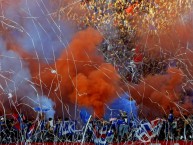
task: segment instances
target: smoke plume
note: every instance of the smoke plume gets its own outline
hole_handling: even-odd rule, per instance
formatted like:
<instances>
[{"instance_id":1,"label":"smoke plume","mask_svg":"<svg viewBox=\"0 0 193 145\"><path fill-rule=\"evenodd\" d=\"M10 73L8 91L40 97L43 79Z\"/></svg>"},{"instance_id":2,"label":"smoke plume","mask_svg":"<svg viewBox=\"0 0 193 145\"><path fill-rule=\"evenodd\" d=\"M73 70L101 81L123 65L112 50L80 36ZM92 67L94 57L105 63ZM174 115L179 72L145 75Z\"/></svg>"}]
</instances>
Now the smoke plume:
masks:
<instances>
[{"instance_id":1,"label":"smoke plume","mask_svg":"<svg viewBox=\"0 0 193 145\"><path fill-rule=\"evenodd\" d=\"M74 35L75 31L69 24L53 18L50 14L55 12L56 7L52 7L43 1L29 1L19 0L14 4L10 2L3 5L5 17L4 24L1 28L2 32L2 45L4 47L1 53L2 59L1 82L3 90L2 91L1 100L7 113L13 111L20 106L20 109L17 110L25 112L29 107L31 111L35 107L39 106L41 107L46 106L52 109L46 113L47 117L53 117L55 112L58 116L75 115L77 105L87 107L92 107L96 115L101 117L104 112L104 104L112 101L116 97L116 93L119 89L119 76L112 65L104 62L103 56L98 53L97 47L102 41L102 37L99 32L91 28L77 33ZM8 104L11 98L13 100L12 105ZM12 95L10 99L9 95L11 91ZM10 107L14 104L15 108ZM3 109L1 109L3 114Z\"/></svg>"}]
</instances>

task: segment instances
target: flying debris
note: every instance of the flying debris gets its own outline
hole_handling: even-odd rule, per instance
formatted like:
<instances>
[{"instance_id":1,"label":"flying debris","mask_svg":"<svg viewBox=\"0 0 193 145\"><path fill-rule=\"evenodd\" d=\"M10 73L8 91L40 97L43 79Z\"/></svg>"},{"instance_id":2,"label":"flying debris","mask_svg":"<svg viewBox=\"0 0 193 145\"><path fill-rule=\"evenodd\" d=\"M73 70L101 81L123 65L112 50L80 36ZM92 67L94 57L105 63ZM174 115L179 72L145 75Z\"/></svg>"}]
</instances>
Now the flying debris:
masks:
<instances>
[{"instance_id":1,"label":"flying debris","mask_svg":"<svg viewBox=\"0 0 193 145\"><path fill-rule=\"evenodd\" d=\"M14 98L12 97L14 96L10 93L8 93L8 99Z\"/></svg>"},{"instance_id":2,"label":"flying debris","mask_svg":"<svg viewBox=\"0 0 193 145\"><path fill-rule=\"evenodd\" d=\"M0 32L0 135L0 144L28 143L33 144L43 143L47 144L52 143L59 144L65 142L79 144L125 144L146 143L150 144L158 143L162 144L166 141L170 144L183 144L193 139L192 123L193 119L193 64L193 14L192 9L193 1L189 0L80 0L74 1L70 0L0 0L0 15L1 19Z\"/></svg>"}]
</instances>

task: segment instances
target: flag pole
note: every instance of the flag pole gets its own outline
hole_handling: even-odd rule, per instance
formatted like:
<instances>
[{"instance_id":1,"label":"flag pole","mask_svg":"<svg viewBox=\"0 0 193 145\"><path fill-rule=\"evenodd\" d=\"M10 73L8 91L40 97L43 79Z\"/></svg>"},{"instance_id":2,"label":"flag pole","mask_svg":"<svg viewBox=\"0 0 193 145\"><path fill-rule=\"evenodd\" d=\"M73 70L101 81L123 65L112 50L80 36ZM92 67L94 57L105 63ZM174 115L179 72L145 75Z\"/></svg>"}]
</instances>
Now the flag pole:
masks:
<instances>
[{"instance_id":1,"label":"flag pole","mask_svg":"<svg viewBox=\"0 0 193 145\"><path fill-rule=\"evenodd\" d=\"M88 127L88 125L92 116L91 114L88 120L84 131L83 136L81 143L81 145L83 145L85 139L85 135Z\"/></svg>"}]
</instances>

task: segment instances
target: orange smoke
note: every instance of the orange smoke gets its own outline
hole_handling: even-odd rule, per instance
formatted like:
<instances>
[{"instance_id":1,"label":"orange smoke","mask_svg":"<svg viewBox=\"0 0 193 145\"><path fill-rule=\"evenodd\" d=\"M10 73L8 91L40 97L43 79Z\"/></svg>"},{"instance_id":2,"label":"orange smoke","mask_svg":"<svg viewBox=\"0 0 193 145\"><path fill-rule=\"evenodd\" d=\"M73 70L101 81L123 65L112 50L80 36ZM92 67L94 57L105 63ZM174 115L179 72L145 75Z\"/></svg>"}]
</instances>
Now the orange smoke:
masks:
<instances>
[{"instance_id":1,"label":"orange smoke","mask_svg":"<svg viewBox=\"0 0 193 145\"><path fill-rule=\"evenodd\" d=\"M70 43L66 43L66 48L64 48L59 58L56 58L55 63L46 63L35 51L41 50L41 46L35 46L38 50L33 50L30 48L30 52L26 47L31 47L30 43L25 40L27 34L8 27L1 25L0 29L2 32L3 43L6 43L6 51L13 51L21 57L23 68L30 71L29 78L31 77L29 85L29 88L34 87L29 97L35 98L37 93L39 96L46 96L54 102L57 115L72 114L76 102L79 105L93 108L96 115L101 117L104 112L104 107L105 103L109 103L111 101L117 96L115 92L119 90L119 76L112 65L105 63L102 55L97 51L97 47L103 40L98 31L90 28L86 30L79 32L75 35ZM32 15L37 16L35 12L40 9L36 3L32 1L28 3L22 0L18 0L14 3L9 0L7 2L3 1L3 9L10 18L3 20L8 24L15 26L19 30L25 28L33 28L33 22L22 20L21 18L30 16L21 10L25 5L30 8ZM54 7L51 13L54 19L57 14L62 14L66 12L65 18L70 18L74 12L81 12L79 8L80 2L74 3L68 0L62 1L59 5L55 6L52 0L50 6ZM22 110L26 110L27 106L20 104L31 104L24 99L20 99L27 93L21 89L16 91L18 91L16 95L18 99L13 95L13 100L21 106ZM5 104L6 110L9 110L9 100L1 94L1 102ZM30 29L26 29L25 32L29 32L35 42L38 38L33 33ZM54 25L51 24L47 23L42 23L42 26L51 25L51 28L55 28L53 31L57 30ZM54 38L59 36L53 32L49 35ZM17 24L10 20L15 20L13 16L17 16L16 19ZM44 18L44 14L40 13L40 17ZM40 18L36 21L45 21ZM42 6L41 9L47 12ZM18 36L22 40L17 40ZM59 7L59 11L55 10ZM37 92L33 93L34 89ZM71 11L72 6L74 9ZM4 78L0 81L3 82ZM25 46L26 42L28 46ZM11 14L14 12L15 15Z\"/></svg>"},{"instance_id":2,"label":"orange smoke","mask_svg":"<svg viewBox=\"0 0 193 145\"><path fill-rule=\"evenodd\" d=\"M77 101L80 105L89 107L92 106L97 116L102 117L102 116L104 113L104 104L107 104L112 101L115 97L118 90L118 83L119 77L117 76L115 71L113 67L109 64L102 64L95 70L90 72L88 76L85 75L81 73L76 76L73 81L75 84L77 81L77 91L75 88L74 91L70 97L72 101L75 101L77 96Z\"/></svg>"},{"instance_id":3,"label":"orange smoke","mask_svg":"<svg viewBox=\"0 0 193 145\"><path fill-rule=\"evenodd\" d=\"M186 1L155 0L154 3L144 3L148 5L148 12L144 17L142 12L142 14L136 14L135 21L137 28L138 41L144 50L145 54L149 54L147 59L160 60L165 63L170 67L170 64L177 68L169 68L166 73L162 75L159 74L155 75L149 75L141 81L140 85L135 85L131 90L132 97L139 103L137 104L143 104L147 108L142 110L151 116L159 116L164 114L162 113L168 113L170 109L174 109L176 115L178 115L184 111L187 112L192 112L193 104L192 106L192 101L187 102L187 99L192 96L186 96L185 92L188 90L192 92L192 83L189 81L192 80L193 70L193 64L192 66L193 58L193 42L192 44L193 37L192 28L193 20L192 22L191 2L184 0ZM143 65L151 65L155 62L150 61ZM158 70L163 68L157 68ZM150 110L146 109L150 107Z\"/></svg>"},{"instance_id":4,"label":"orange smoke","mask_svg":"<svg viewBox=\"0 0 193 145\"><path fill-rule=\"evenodd\" d=\"M93 108L95 115L101 117L104 113L104 105L112 101L117 96L116 93L119 89L119 84L120 78L113 66L104 62L103 56L100 55L97 50L97 46L101 43L102 37L99 32L91 28L79 32L75 35L70 43L67 48L65 48L62 54L54 64L46 64L36 59L32 59L34 56L27 53L12 40L6 48L17 53L28 62L28 66L30 70L33 80L35 86L39 93L47 96L53 100L56 104L55 107L57 115L67 114L67 110L63 109L63 105L73 107L75 103L81 106ZM6 39L10 40L9 38Z\"/></svg>"},{"instance_id":5,"label":"orange smoke","mask_svg":"<svg viewBox=\"0 0 193 145\"><path fill-rule=\"evenodd\" d=\"M184 107L184 109L190 108L188 104L187 107L185 104L181 105L179 105L179 101L181 100L181 95L183 82L184 80L184 76L183 72L179 69L175 68L170 68L167 70L167 74L163 75L156 75L152 76L150 75L142 81L139 85L133 86L134 88L131 89L131 93L132 97L136 100L138 104L142 104L147 107L153 109L148 113L152 113L151 116L160 116L164 114L169 112L170 109L173 109L176 115L179 115L179 106Z\"/></svg>"},{"instance_id":6,"label":"orange smoke","mask_svg":"<svg viewBox=\"0 0 193 145\"><path fill-rule=\"evenodd\" d=\"M35 56L24 51L23 46L21 46L14 41L15 36L8 30L7 31L3 25L0 28L3 33L1 33L6 44L6 49L14 51L19 54L23 61L27 62L24 67L29 68L34 85L40 95L45 95L52 99L56 103L55 108L58 115L69 113L76 103L81 106L89 107L93 108L96 115L101 117L104 112L104 105L112 101L117 95L117 90L119 93L120 79L117 73L114 69L112 65L106 63L101 55L98 54L97 47L102 41L102 36L95 30L90 28L86 30L77 33L72 40L63 51L59 58L52 64L47 64L38 60ZM179 103L183 98L183 88L192 88L192 83L191 83L193 72L193 54L191 41L193 37L192 28L192 22L184 23L181 22L176 15L167 15L169 20L176 18L175 23L169 24L167 28L160 26L165 15L165 14L159 16L159 11L153 15L154 7L148 16L156 18L158 16L158 22L150 23L154 21L148 17L144 22L138 21L143 30L147 30L140 37L140 42L145 47L145 51L152 54L152 57L155 58L163 54L167 54L166 60L180 60L182 67L178 68L169 68L166 74L162 75L150 75L143 79L139 85L134 85L130 88L131 96L136 100L138 104L142 104L145 106L143 111L151 113L150 116L160 116L164 113L167 113L170 109L174 109L174 113L178 114L182 108L188 110L192 109L192 103L186 102L181 104ZM65 4L70 1L68 0L62 2L58 14L55 10L53 13L53 17L62 13L70 14L64 18L69 18L73 16L73 12L79 10L77 6L71 11L71 7L65 8ZM152 25L155 23L154 27L157 29L156 33L146 35L150 25ZM7 107L10 105L7 99L4 100L3 94L0 101ZM15 5L16 9L18 9L19 16L25 12L20 11L19 6ZM13 26L16 24L8 21L7 24L11 23ZM4 4L10 6L11 2ZM163 10L165 10L164 5L163 3ZM169 14L173 13L174 11L169 12ZM3 78L0 82L4 82ZM17 96L18 98L24 96ZM26 106L22 108L25 110ZM159 0L157 3L161 3ZM18 4L20 0L17 1Z\"/></svg>"},{"instance_id":7,"label":"orange smoke","mask_svg":"<svg viewBox=\"0 0 193 145\"><path fill-rule=\"evenodd\" d=\"M101 55L97 54L97 45L101 44L102 38L98 31L90 28L89 29L77 33L74 37L72 41L69 45L67 49L65 49L61 56L57 61L56 64L51 66L56 72L54 75L51 70L47 70L48 66L42 68L40 77L41 79L41 83L39 78L35 79L35 82L40 85L42 82L44 85L44 94L49 95L47 90L52 90L49 97L56 101L56 105L61 104L60 100L68 104L71 100L72 104L77 102L80 106L92 107L96 115L101 117L104 112L104 107L105 103L109 103L111 101L116 97L116 93L119 89L119 77L112 65L104 63L104 61ZM32 75L34 76L38 76L38 71Z\"/></svg>"}]
</instances>

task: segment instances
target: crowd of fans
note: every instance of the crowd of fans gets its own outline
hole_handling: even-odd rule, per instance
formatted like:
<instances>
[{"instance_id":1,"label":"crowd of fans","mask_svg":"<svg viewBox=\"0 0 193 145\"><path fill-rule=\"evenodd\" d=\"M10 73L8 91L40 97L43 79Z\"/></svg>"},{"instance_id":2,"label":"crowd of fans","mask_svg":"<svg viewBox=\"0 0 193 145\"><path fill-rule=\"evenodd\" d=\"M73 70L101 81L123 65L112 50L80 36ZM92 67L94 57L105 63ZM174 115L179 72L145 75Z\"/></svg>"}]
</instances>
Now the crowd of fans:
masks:
<instances>
[{"instance_id":1,"label":"crowd of fans","mask_svg":"<svg viewBox=\"0 0 193 145\"><path fill-rule=\"evenodd\" d=\"M152 58L149 53L146 53L144 46L140 46L138 41L142 35L154 35L157 37L159 31L167 31L171 23L175 23L173 18L179 16L179 11L181 12L187 10L190 5L187 1L181 2L180 5L177 1L175 2L170 2L165 0L159 1L161 2L155 0L151 1L147 0L82 0L80 4L81 9L85 12L81 15L76 14L70 11L66 13L69 20L75 20L78 29L84 29L88 27L93 27L99 30L99 32L104 36L104 41L99 48L99 49L103 54L106 61L114 65L119 73L123 80L135 83L138 83L140 78L150 74L152 75L166 72L169 61L166 61L164 54L157 58ZM136 56L140 54L141 55L139 59L135 60Z\"/></svg>"},{"instance_id":2,"label":"crowd of fans","mask_svg":"<svg viewBox=\"0 0 193 145\"><path fill-rule=\"evenodd\" d=\"M178 3L173 1L173 3L162 0L164 2L157 4L156 1L140 0L82 0L81 4L81 8L86 11L85 15L81 16L68 12L67 15L70 20L74 20L76 22L78 29L84 29L88 27L93 27L97 29L102 33L104 40L99 49L103 54L106 61L113 64L116 68L121 76L128 81L138 83L140 76L145 76L151 74L165 73L168 63L164 57L154 59L139 46L137 40L140 32L150 31L150 34L156 34L160 29L165 31L170 27L168 27L173 21L168 16L172 18L177 17L179 13L190 6L184 1L181 2L181 7L185 6L185 9L178 9ZM7 143L26 142L83 142L95 142L98 138L104 143L121 142L130 141L143 140L139 134L141 134L140 129L144 123L150 122L146 119L140 120L123 113L121 115L109 121L101 119L92 118L88 120L88 124L84 124L73 120L59 118L55 120L52 118L46 119L43 117L31 121L26 119L21 115L17 117L10 117L2 116L0 122L0 143L9 144ZM150 130L153 134L153 136L149 135L150 140L193 140L193 116L186 116L175 118L171 110L169 117L163 117L156 125L156 133L154 130ZM142 58L135 62L136 55L141 54ZM167 8L167 12L163 10Z\"/></svg>"},{"instance_id":3,"label":"crowd of fans","mask_svg":"<svg viewBox=\"0 0 193 145\"><path fill-rule=\"evenodd\" d=\"M164 57L156 59L152 58L147 54L143 50L137 43L139 32L147 30L144 28L149 28L150 34L157 33L158 30L167 30L169 24L174 22L167 16L175 17L183 10L171 7L177 7L177 3L169 3L165 4L164 0L161 6L154 1L147 3L148 0L82 0L81 4L81 8L87 11L87 13L81 17L75 14L67 14L70 20L76 21L77 27L80 29L84 29L88 27L95 27L104 37L104 41L99 48L99 49L103 54L107 62L114 64L120 75L128 81L138 83L140 76L145 76L149 74L156 74L164 73L167 68L168 62L166 62ZM148 120L135 118L123 112L122 111L118 117L107 121L103 119L91 118L85 125L82 121L77 122L72 120L59 118L55 120L53 118L45 119L43 116L35 120L28 120L21 114L16 117L10 117L2 116L0 122L0 143L6 144L20 142L59 142L99 142L99 140L104 143L121 142L143 140L142 136L139 135L142 134L140 129L144 124L149 122ZM174 117L172 110L169 115L162 118L156 125L156 132L152 127L150 131L154 135L149 135L147 130L144 131L151 140L193 140L193 116ZM134 60L137 52L143 56L138 62ZM187 1L182 1L181 6L186 5ZM167 7L167 11L160 11L166 9ZM141 27L140 30L137 28Z\"/></svg>"},{"instance_id":4,"label":"crowd of fans","mask_svg":"<svg viewBox=\"0 0 193 145\"><path fill-rule=\"evenodd\" d=\"M137 1L117 0L108 0L110 1L102 0L92 0L85 2L84 0L82 3L82 7L83 9L87 9L89 14L84 15L81 20L79 20L78 24L80 24L78 27L82 28L82 26L87 27L92 26L90 27L94 27L100 31L104 37L104 41L102 45L101 45L98 50L102 52L104 56L106 61L114 65L123 79L125 79L129 76L137 76L137 69L133 68L135 64L131 64L133 61L135 45L136 36L136 32L134 26L129 22L133 21L131 15L126 13L126 8L135 3L139 3ZM136 78L133 77L132 80L136 82Z\"/></svg>"},{"instance_id":5,"label":"crowd of fans","mask_svg":"<svg viewBox=\"0 0 193 145\"><path fill-rule=\"evenodd\" d=\"M112 118L108 121L103 119L89 118L86 124L67 119L66 117L63 121L60 117L56 120L51 119L53 118L46 119L42 117L37 120L31 121L27 120L22 114L17 117L19 118L5 118L2 115L0 122L0 143L6 144L10 143L27 142L88 142L98 144L106 144L122 142L139 141L144 141L173 140L193 140L193 116L174 117L172 110L168 116L169 117L163 117L163 119L158 118L150 122L145 119L139 119L134 117L128 116L126 112L121 111L120 115L117 116L117 118ZM145 124L151 124L150 129L146 129ZM148 140L143 138L144 132ZM19 128L17 125L19 121Z\"/></svg>"},{"instance_id":6,"label":"crowd of fans","mask_svg":"<svg viewBox=\"0 0 193 145\"><path fill-rule=\"evenodd\" d=\"M81 0L80 4L80 8L84 11L81 15L71 12L73 11L73 7L67 12L67 18L74 21L79 29L84 29L88 27L93 27L97 29L101 33L104 38L104 41L99 48L99 49L103 54L106 61L114 65L119 73L123 80L135 83L139 83L139 79L147 75L162 74L166 72L168 65L170 61L166 59L163 52L160 57L152 58L146 49L145 43L140 46L139 40L145 35L145 37L152 37L151 36L159 37L159 33L171 29L170 25L175 23L176 17L182 17L180 15L191 9L191 2L187 0L183 1L171 1L163 0L159 1L155 0L150 1L148 0ZM140 52L141 58L136 61L135 58L140 53L136 54L137 47Z\"/></svg>"},{"instance_id":7,"label":"crowd of fans","mask_svg":"<svg viewBox=\"0 0 193 145\"><path fill-rule=\"evenodd\" d=\"M65 6L59 9L59 13L68 15L64 18L73 21L74 21L78 29L82 30L88 27L93 27L99 31L105 39L99 48L99 51L103 53L106 62L113 64L119 73L122 78L125 82L129 82L138 83L141 76L145 76L150 74L153 75L157 73L165 73L168 62L166 62L164 54L158 58L152 58L149 53L145 51L146 48L143 43L141 46L139 41L143 35L154 36L158 37L158 31L165 31L170 28L170 24L174 22L174 17L177 17L179 11L181 12L190 7L191 3L187 3L187 1L184 1L179 4L178 2L172 2L165 0L158 1L156 0L148 1L150 0L83 0L77 2L77 3L81 5L77 8L83 10L83 12L76 11L76 7L71 6L68 10ZM72 6L75 2L68 4ZM141 55L139 59L138 57L139 53ZM137 60L134 58L138 58Z\"/></svg>"}]
</instances>

